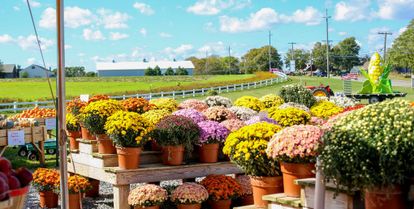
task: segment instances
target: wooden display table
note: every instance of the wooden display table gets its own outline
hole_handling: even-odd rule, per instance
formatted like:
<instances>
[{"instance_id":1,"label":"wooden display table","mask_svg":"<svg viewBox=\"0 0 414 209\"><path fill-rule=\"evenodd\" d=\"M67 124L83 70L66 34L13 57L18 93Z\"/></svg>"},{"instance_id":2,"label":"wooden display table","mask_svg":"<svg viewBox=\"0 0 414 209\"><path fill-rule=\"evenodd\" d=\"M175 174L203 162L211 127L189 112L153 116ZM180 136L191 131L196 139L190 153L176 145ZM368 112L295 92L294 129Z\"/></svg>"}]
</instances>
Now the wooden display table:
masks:
<instances>
[{"instance_id":1,"label":"wooden display table","mask_svg":"<svg viewBox=\"0 0 414 209\"><path fill-rule=\"evenodd\" d=\"M8 133L12 131L23 131L24 133L24 143L22 140L23 145L30 142L39 154L39 160L42 167L45 163L44 143L48 137L47 136L47 131L45 126L39 126L37 127L17 128L2 130L0 130L0 156L2 156L7 148L9 146L13 146L8 143Z\"/></svg>"},{"instance_id":2,"label":"wooden display table","mask_svg":"<svg viewBox=\"0 0 414 209\"><path fill-rule=\"evenodd\" d=\"M74 173L90 178L106 182L113 185L114 199L114 209L129 209L130 207L127 200L130 189L130 184L165 181L168 180L187 179L206 176L212 174L238 174L243 172L238 167L230 162L225 162L198 164L189 164L178 166L168 166L160 164L161 160L160 156L161 152L156 152L150 151L141 153L140 168L127 170L122 170L117 167L117 155L100 155L96 153L96 141L79 140L79 153L72 153L73 166L69 159L68 166L68 171Z\"/></svg>"}]
</instances>

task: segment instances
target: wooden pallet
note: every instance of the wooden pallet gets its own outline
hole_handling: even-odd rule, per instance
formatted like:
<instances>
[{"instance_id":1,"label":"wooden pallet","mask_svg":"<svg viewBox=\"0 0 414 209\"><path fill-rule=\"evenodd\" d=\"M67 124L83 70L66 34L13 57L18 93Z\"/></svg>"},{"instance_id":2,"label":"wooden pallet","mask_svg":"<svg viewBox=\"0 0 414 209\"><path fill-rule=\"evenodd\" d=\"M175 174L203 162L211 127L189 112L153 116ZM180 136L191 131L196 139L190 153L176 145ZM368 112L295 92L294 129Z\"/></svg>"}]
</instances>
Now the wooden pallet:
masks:
<instances>
[{"instance_id":1,"label":"wooden pallet","mask_svg":"<svg viewBox=\"0 0 414 209\"><path fill-rule=\"evenodd\" d=\"M42 166L45 162L44 145L44 143L48 137L47 136L47 131L45 126L38 126L38 127L16 128L4 130L0 130L0 156L2 156L9 145L8 144L8 132L11 131L16 131L23 130L24 132L24 139L25 143L31 143L35 149L36 149L39 154L39 160Z\"/></svg>"}]
</instances>

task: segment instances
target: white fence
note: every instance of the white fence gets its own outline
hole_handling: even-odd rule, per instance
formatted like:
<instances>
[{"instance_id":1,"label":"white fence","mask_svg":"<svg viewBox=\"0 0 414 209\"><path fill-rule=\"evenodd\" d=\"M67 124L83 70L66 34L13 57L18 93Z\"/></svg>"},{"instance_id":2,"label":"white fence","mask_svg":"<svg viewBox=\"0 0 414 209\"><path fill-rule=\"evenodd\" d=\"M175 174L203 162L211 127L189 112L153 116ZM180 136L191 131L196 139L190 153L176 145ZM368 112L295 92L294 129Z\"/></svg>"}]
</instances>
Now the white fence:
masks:
<instances>
[{"instance_id":1,"label":"white fence","mask_svg":"<svg viewBox=\"0 0 414 209\"><path fill-rule=\"evenodd\" d=\"M179 98L202 96L206 95L208 91L216 91L219 93L236 91L257 88L272 85L278 83L284 82L288 79L286 75L279 75L278 78L269 79L255 82L238 84L234 84L225 86L221 86L208 88L185 90L166 92L153 93L141 94L125 95L115 96L111 96L112 99L122 100L134 97L138 98L140 97L145 98L150 100L157 98L168 97L176 99ZM54 108L53 101L36 101L34 102L22 102L4 103L0 103L0 112L15 112L33 108L33 107L48 108Z\"/></svg>"}]
</instances>

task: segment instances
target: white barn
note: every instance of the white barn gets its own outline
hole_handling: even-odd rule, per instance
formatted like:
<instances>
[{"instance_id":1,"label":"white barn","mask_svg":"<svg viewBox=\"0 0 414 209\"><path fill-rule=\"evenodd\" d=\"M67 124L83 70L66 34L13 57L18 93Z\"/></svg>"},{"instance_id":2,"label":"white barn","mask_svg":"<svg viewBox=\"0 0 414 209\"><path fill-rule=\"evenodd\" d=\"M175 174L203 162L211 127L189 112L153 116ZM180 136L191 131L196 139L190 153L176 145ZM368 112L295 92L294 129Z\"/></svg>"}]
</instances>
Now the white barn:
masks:
<instances>
[{"instance_id":1,"label":"white barn","mask_svg":"<svg viewBox=\"0 0 414 209\"><path fill-rule=\"evenodd\" d=\"M168 68L172 68L175 72L179 67L183 68L187 70L189 75L193 75L194 67L193 63L190 61L151 61L147 62L104 62L106 63L100 62L96 63L96 69L99 77L120 76L145 76L145 70L149 68L155 68L157 65L161 70L161 72L163 75Z\"/></svg>"},{"instance_id":2,"label":"white barn","mask_svg":"<svg viewBox=\"0 0 414 209\"><path fill-rule=\"evenodd\" d=\"M19 71L19 77L23 77L21 76L27 73L29 79L30 78L45 78L47 73L49 77L54 77L54 73L51 71L41 66L34 64L33 64Z\"/></svg>"}]
</instances>

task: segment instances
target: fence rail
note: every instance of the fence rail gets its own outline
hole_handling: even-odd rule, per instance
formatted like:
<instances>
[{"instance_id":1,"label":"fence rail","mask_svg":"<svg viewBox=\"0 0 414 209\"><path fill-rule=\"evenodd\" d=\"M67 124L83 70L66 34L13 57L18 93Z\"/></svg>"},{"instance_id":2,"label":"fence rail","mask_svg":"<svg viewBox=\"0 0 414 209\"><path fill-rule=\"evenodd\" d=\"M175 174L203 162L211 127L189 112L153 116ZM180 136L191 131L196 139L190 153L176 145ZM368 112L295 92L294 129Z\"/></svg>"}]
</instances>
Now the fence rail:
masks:
<instances>
[{"instance_id":1,"label":"fence rail","mask_svg":"<svg viewBox=\"0 0 414 209\"><path fill-rule=\"evenodd\" d=\"M123 100L134 97L137 98L141 97L147 99L151 99L167 97L174 98L174 99L191 97L202 96L206 95L208 91L213 90L219 93L236 91L241 90L252 89L272 85L278 83L285 82L287 79L287 75L280 75L276 78L259 81L249 83L233 84L225 86L222 86L206 88L187 90L183 90L166 92L139 94L128 95L110 96L112 99ZM22 102L4 103L0 103L0 112L16 112L28 109L35 107L46 108L54 108L53 101L36 101L34 102Z\"/></svg>"}]
</instances>

